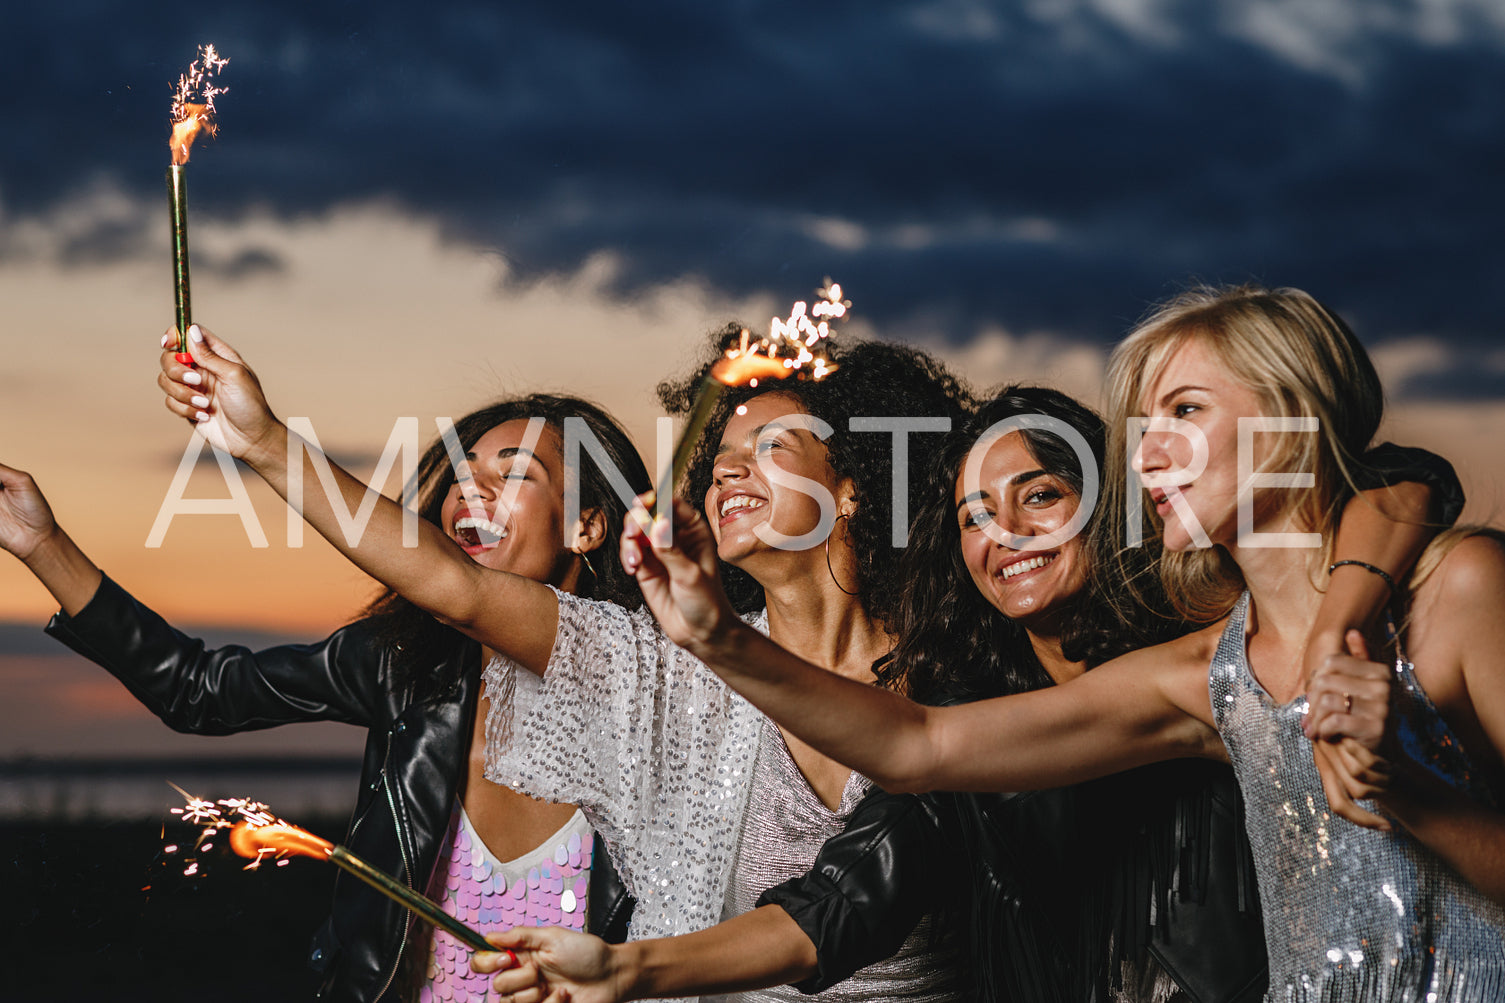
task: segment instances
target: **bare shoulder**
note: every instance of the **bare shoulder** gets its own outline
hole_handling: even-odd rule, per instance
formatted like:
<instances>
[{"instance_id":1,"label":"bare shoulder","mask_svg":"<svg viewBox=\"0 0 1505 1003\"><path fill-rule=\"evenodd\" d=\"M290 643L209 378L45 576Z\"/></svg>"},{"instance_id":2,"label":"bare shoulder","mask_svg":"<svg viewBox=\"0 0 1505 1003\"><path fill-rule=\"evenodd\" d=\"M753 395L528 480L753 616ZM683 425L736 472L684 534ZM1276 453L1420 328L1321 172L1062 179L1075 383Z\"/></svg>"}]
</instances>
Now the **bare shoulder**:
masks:
<instances>
[{"instance_id":1,"label":"bare shoulder","mask_svg":"<svg viewBox=\"0 0 1505 1003\"><path fill-rule=\"evenodd\" d=\"M1168 722L1167 733L1184 750L1181 754L1223 759L1223 750L1212 720L1211 703L1208 694L1208 670L1227 619L1196 630L1175 640L1125 654L1097 670L1109 668L1118 673L1131 673L1160 694L1162 704L1176 710L1173 719Z\"/></svg>"},{"instance_id":2,"label":"bare shoulder","mask_svg":"<svg viewBox=\"0 0 1505 1003\"><path fill-rule=\"evenodd\" d=\"M1505 538L1497 531L1479 531L1466 536L1451 546L1418 591L1419 595L1434 594L1444 603L1459 601L1477 601L1480 597L1499 598L1505 586Z\"/></svg>"},{"instance_id":3,"label":"bare shoulder","mask_svg":"<svg viewBox=\"0 0 1505 1003\"><path fill-rule=\"evenodd\" d=\"M1439 633L1456 636L1466 629L1481 628L1505 612L1505 542L1495 531L1481 531L1455 539L1440 538L1431 545L1441 551L1430 570L1421 570L1411 601L1412 631L1435 636ZM1423 569L1431 555L1423 554Z\"/></svg>"}]
</instances>

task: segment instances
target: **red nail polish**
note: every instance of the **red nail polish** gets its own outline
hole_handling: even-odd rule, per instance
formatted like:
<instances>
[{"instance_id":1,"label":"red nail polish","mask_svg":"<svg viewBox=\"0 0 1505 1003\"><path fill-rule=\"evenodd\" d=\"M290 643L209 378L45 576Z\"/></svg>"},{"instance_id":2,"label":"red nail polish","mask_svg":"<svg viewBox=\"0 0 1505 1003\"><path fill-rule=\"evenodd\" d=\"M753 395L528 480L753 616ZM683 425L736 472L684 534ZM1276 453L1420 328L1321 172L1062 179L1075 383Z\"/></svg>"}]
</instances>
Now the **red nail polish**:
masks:
<instances>
[{"instance_id":1,"label":"red nail polish","mask_svg":"<svg viewBox=\"0 0 1505 1003\"><path fill-rule=\"evenodd\" d=\"M186 352L177 352L174 357L176 361L186 366L194 367L195 363L191 354Z\"/></svg>"}]
</instances>

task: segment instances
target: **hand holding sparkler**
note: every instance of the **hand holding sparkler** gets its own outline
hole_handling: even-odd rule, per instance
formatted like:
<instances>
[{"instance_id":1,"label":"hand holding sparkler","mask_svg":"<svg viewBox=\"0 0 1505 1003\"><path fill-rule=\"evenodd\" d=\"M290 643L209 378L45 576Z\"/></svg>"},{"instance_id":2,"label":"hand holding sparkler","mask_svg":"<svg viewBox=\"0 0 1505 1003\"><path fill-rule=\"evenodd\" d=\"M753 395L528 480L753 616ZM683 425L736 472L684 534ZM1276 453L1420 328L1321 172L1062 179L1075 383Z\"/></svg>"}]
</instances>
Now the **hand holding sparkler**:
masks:
<instances>
[{"instance_id":1,"label":"hand holding sparkler","mask_svg":"<svg viewBox=\"0 0 1505 1003\"><path fill-rule=\"evenodd\" d=\"M651 495L640 496L627 515L620 544L622 565L635 575L648 606L670 640L699 657L706 648L723 642L727 635L744 625L724 593L718 570L716 543L708 523L696 509L680 498L672 499L672 529L669 518L661 515L650 522L647 507Z\"/></svg>"},{"instance_id":2,"label":"hand holding sparkler","mask_svg":"<svg viewBox=\"0 0 1505 1003\"><path fill-rule=\"evenodd\" d=\"M281 424L269 407L258 378L229 344L195 323L188 330L192 354L176 353L170 349L175 333L169 330L163 337L158 386L165 392L167 409L189 421L198 433L218 448L238 458L246 458L258 445L276 443Z\"/></svg>"},{"instance_id":3,"label":"hand holding sparkler","mask_svg":"<svg viewBox=\"0 0 1505 1003\"><path fill-rule=\"evenodd\" d=\"M487 940L504 953L479 952L471 956L470 969L480 974L495 974L491 989L511 999L532 988L543 995L540 1003L615 1003L619 1000L636 997L624 983L627 977L620 954L599 937L556 927L516 927L505 932L487 934Z\"/></svg>"}]
</instances>

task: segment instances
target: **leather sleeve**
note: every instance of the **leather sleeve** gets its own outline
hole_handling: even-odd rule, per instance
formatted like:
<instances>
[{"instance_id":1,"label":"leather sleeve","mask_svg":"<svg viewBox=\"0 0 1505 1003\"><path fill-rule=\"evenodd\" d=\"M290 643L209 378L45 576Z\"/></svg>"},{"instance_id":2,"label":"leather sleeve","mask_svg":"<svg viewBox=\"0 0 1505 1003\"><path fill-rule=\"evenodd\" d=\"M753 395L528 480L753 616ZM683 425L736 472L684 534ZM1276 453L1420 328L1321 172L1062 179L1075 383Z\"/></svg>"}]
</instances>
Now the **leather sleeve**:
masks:
<instances>
[{"instance_id":1,"label":"leather sleeve","mask_svg":"<svg viewBox=\"0 0 1505 1003\"><path fill-rule=\"evenodd\" d=\"M1420 448L1399 446L1391 443L1381 443L1363 454L1361 469L1356 472L1355 483L1360 491L1406 482L1420 482L1433 490L1433 512L1442 525L1452 525L1457 522L1466 501L1463 488L1450 462L1438 455Z\"/></svg>"},{"instance_id":2,"label":"leather sleeve","mask_svg":"<svg viewBox=\"0 0 1505 1003\"><path fill-rule=\"evenodd\" d=\"M58 612L47 625L46 632L116 676L145 706L176 731L210 735L226 734L300 721L327 720L370 726L380 705L381 646L359 621L314 644L280 646L258 651L235 645L210 650L203 641L180 632L106 576L91 601L73 617Z\"/></svg>"},{"instance_id":3,"label":"leather sleeve","mask_svg":"<svg viewBox=\"0 0 1505 1003\"><path fill-rule=\"evenodd\" d=\"M873 791L854 809L843 832L826 841L808 873L770 889L759 898L758 905L778 904L790 915L815 945L818 959L816 974L793 985L802 993L813 994L838 983L860 969L895 954L921 917L937 908L940 893L933 866L942 837L940 827L928 804L917 797Z\"/></svg>"}]
</instances>

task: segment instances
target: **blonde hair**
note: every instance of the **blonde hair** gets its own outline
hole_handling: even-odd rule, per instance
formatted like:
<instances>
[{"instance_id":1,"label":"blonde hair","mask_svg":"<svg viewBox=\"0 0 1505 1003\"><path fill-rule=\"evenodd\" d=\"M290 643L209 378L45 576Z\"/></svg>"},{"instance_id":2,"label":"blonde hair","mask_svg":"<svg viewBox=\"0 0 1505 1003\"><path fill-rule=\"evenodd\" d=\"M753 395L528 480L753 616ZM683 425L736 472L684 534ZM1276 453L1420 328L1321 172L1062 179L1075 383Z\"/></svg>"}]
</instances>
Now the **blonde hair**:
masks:
<instances>
[{"instance_id":1,"label":"blonde hair","mask_svg":"<svg viewBox=\"0 0 1505 1003\"><path fill-rule=\"evenodd\" d=\"M1286 510L1309 531L1322 534L1324 545L1318 556L1324 565L1344 502L1353 494L1358 460L1379 426L1384 399L1376 372L1361 344L1343 321L1302 290L1243 286L1228 288L1197 288L1157 306L1116 348L1108 365L1110 457L1126 457L1128 419L1143 415L1144 399L1177 349L1194 340L1206 346L1234 378L1255 394L1266 417L1315 417L1319 423L1318 435L1285 435L1265 460L1264 469L1315 473L1316 487L1290 496ZM1193 622L1208 622L1225 615L1244 587L1242 576L1226 550L1212 548L1160 555L1160 576L1177 614ZM1123 513L1128 502L1129 478L1124 463L1109 463L1103 501ZM1160 527L1146 498L1139 507Z\"/></svg>"}]
</instances>

